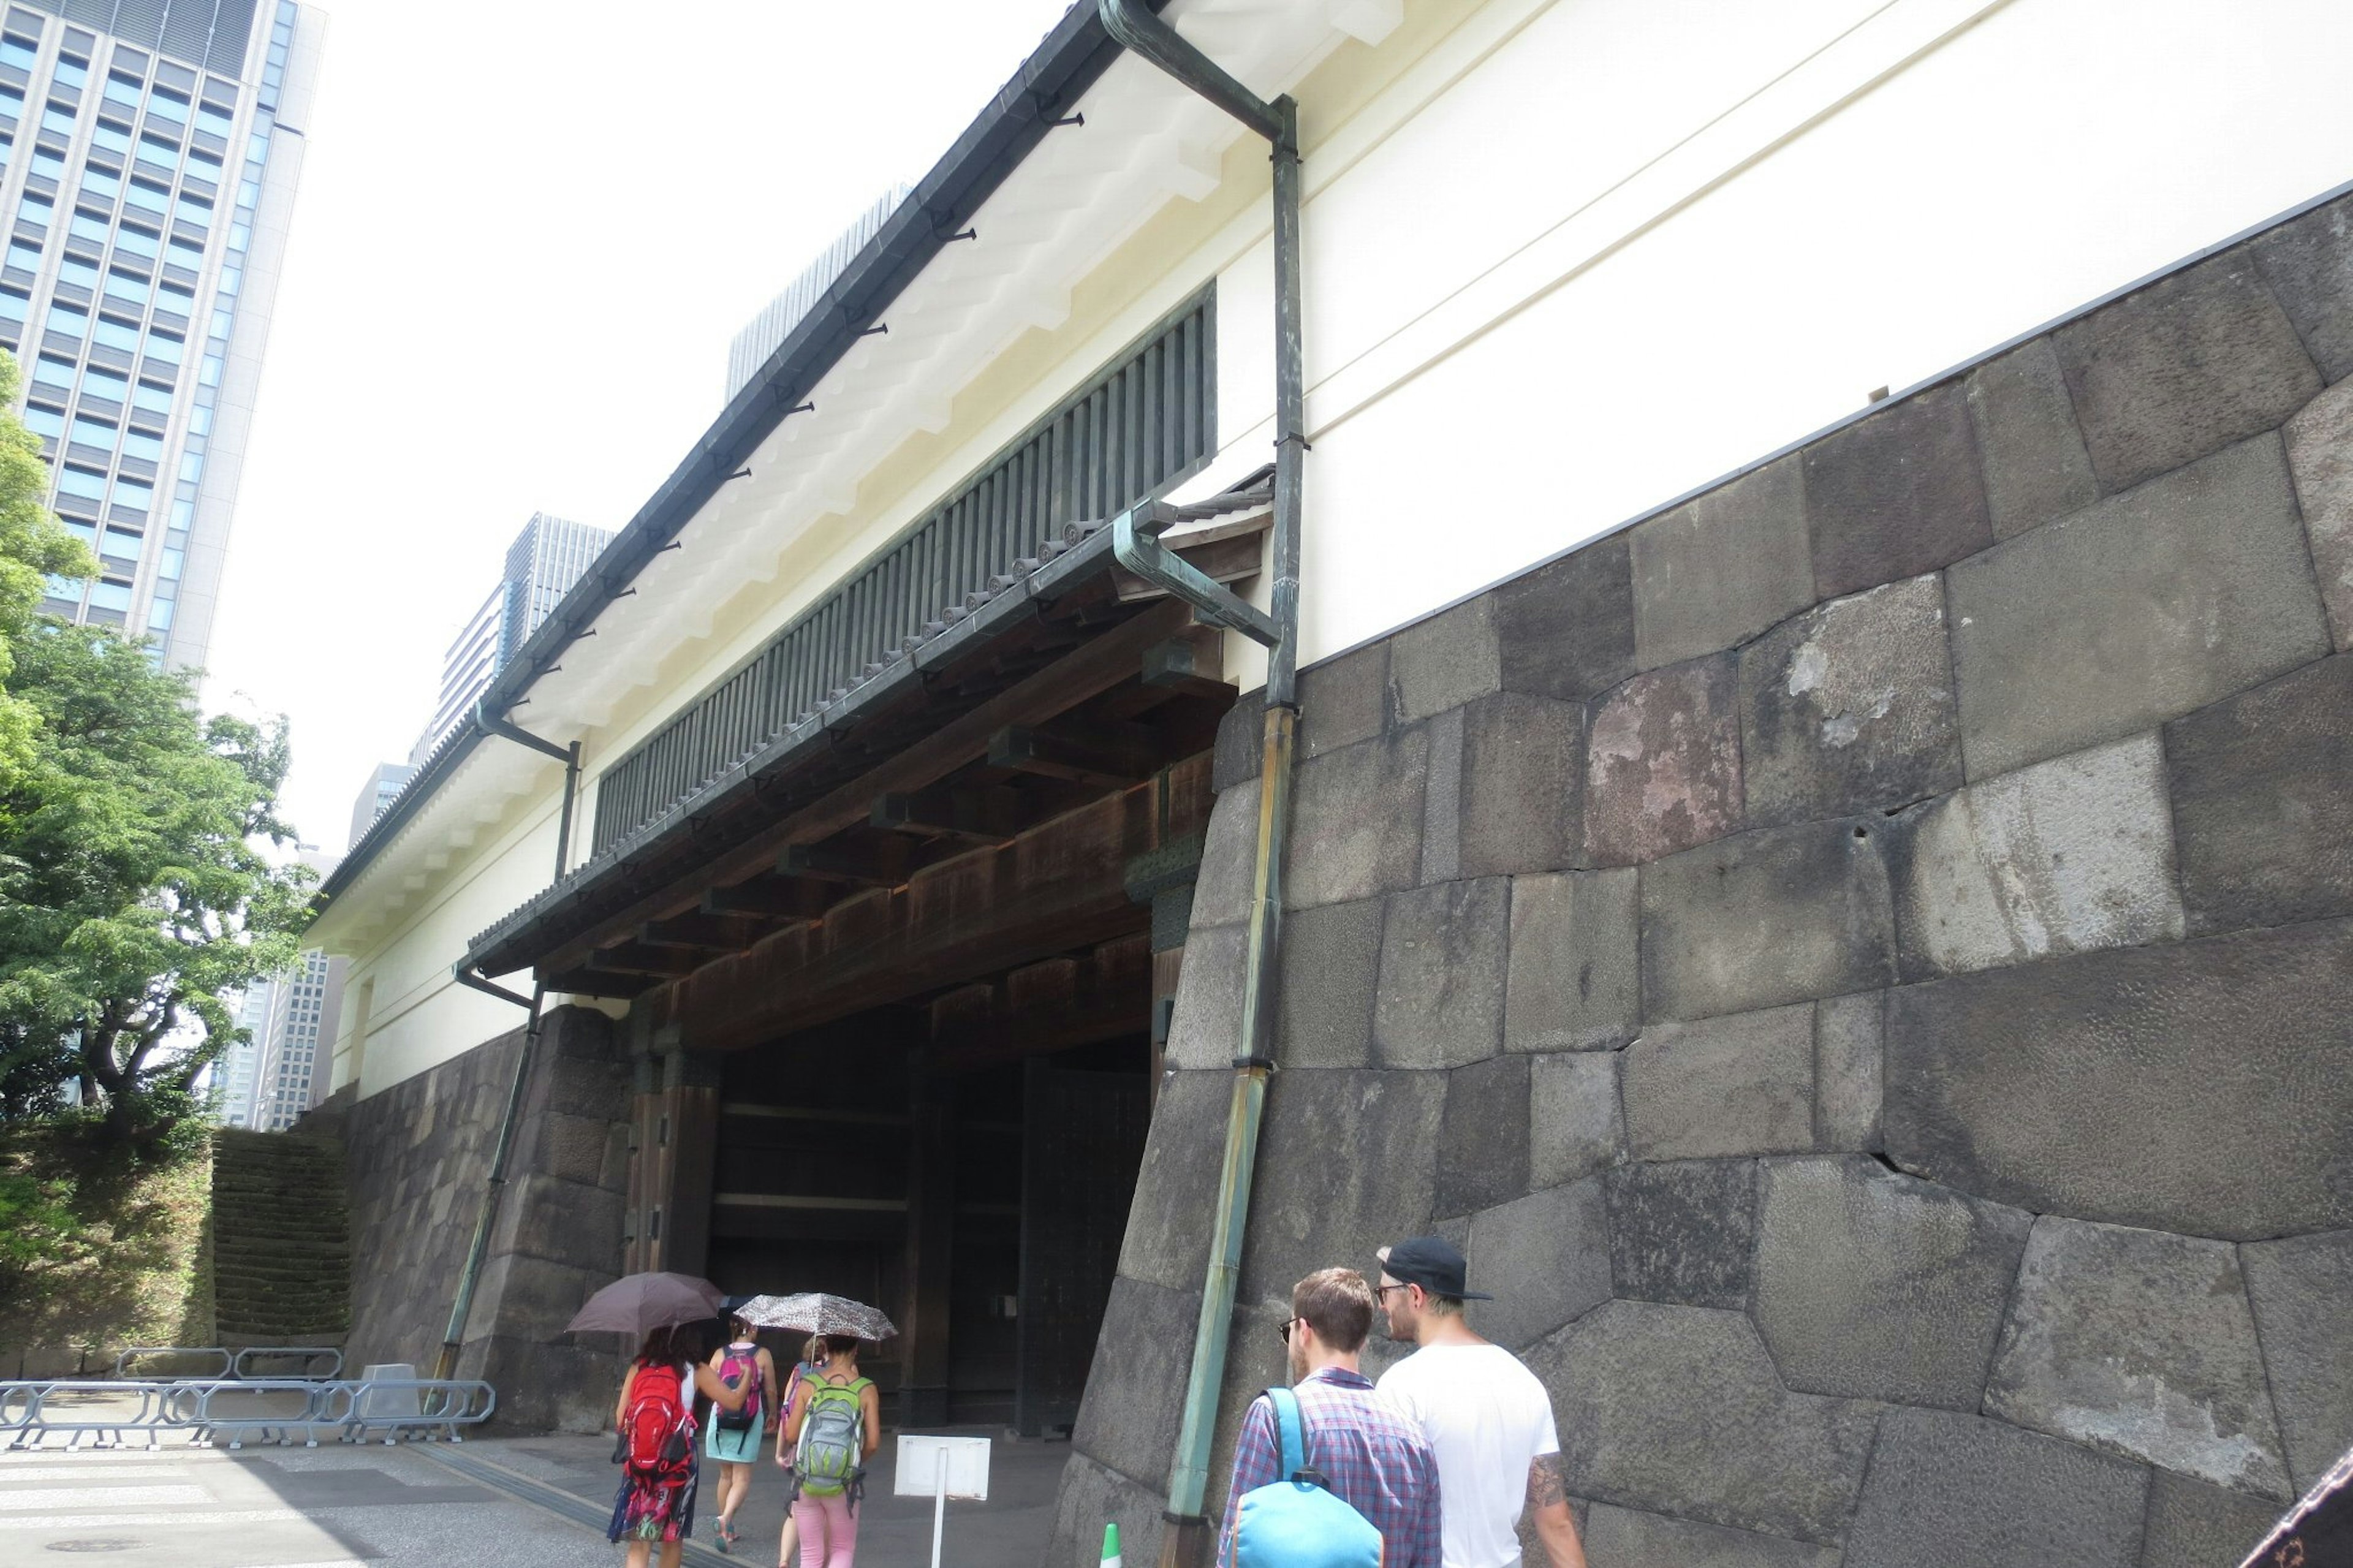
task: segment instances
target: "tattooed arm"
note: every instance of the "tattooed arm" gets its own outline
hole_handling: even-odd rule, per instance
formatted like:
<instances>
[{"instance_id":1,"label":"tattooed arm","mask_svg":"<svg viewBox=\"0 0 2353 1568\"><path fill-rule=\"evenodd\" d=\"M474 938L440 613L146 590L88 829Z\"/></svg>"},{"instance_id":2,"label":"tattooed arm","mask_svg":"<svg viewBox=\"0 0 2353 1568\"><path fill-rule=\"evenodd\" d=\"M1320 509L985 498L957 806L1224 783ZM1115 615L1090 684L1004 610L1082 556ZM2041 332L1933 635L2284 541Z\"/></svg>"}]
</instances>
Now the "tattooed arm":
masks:
<instances>
[{"instance_id":1,"label":"tattooed arm","mask_svg":"<svg viewBox=\"0 0 2353 1568\"><path fill-rule=\"evenodd\" d=\"M1535 1457L1529 1466L1526 1494L1526 1515L1544 1547L1550 1568L1588 1568L1568 1500L1562 1454L1556 1452Z\"/></svg>"}]
</instances>

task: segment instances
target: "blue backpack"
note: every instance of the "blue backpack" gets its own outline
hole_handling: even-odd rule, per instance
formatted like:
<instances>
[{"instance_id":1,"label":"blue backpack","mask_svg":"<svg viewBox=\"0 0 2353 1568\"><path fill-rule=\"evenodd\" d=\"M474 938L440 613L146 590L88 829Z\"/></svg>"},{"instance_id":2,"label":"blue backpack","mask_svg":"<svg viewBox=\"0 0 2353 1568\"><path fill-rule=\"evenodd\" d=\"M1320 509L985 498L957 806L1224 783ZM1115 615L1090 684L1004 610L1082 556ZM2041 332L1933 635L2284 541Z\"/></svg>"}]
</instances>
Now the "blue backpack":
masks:
<instances>
[{"instance_id":1,"label":"blue backpack","mask_svg":"<svg viewBox=\"0 0 2353 1568\"><path fill-rule=\"evenodd\" d=\"M1385 1555L1380 1531L1350 1505L1328 1489L1324 1478L1306 1467L1301 1411L1292 1389L1275 1388L1265 1391L1277 1420L1280 1446L1279 1479L1244 1494L1238 1506L1230 1568L1379 1568Z\"/></svg>"}]
</instances>

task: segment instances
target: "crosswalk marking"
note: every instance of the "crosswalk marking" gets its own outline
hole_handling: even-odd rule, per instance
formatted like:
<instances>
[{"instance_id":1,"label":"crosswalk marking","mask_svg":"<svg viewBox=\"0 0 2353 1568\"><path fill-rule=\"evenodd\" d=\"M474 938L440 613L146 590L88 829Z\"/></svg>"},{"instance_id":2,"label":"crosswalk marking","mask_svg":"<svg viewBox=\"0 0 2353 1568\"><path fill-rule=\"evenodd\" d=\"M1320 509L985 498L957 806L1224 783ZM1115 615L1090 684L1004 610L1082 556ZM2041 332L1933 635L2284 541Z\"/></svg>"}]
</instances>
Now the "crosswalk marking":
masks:
<instances>
[{"instance_id":1,"label":"crosswalk marking","mask_svg":"<svg viewBox=\"0 0 2353 1568\"><path fill-rule=\"evenodd\" d=\"M85 1486L64 1488L30 1488L0 1492L0 1510L55 1509L96 1504L110 1506L162 1505L207 1502L213 1500L204 1488L194 1484Z\"/></svg>"},{"instance_id":2,"label":"crosswalk marking","mask_svg":"<svg viewBox=\"0 0 2353 1568\"><path fill-rule=\"evenodd\" d=\"M5 1522L15 1531L66 1531L155 1529L175 1526L276 1522L303 1520L308 1516L295 1509L257 1509L175 1513L112 1513L10 1517Z\"/></svg>"}]
</instances>

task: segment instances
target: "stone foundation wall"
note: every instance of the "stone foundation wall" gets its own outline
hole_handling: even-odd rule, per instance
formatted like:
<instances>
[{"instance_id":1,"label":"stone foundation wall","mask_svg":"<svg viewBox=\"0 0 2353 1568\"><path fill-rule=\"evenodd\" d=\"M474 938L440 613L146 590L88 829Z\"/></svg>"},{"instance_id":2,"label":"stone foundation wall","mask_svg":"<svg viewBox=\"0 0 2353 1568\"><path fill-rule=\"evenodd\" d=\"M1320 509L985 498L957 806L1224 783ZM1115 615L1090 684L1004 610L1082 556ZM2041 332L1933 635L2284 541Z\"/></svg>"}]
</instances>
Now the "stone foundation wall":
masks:
<instances>
[{"instance_id":1,"label":"stone foundation wall","mask_svg":"<svg viewBox=\"0 0 2353 1568\"><path fill-rule=\"evenodd\" d=\"M1549 1385L1596 1568L1729 1563L1856 1568L2228 1565L2353 1438L2353 211L2341 200L2191 266L1306 678L1276 1056L1211 1487L1219 1507L1242 1404L1282 1371L1272 1330L1298 1276L1432 1227L1465 1244L1482 1331L1524 1355ZM1061 1499L1054 1564L1092 1563L1104 1519L1120 1521L1131 1562L1154 1560L1207 1248L1239 1010L1255 783L1254 702L1229 728L1162 1098Z\"/></svg>"},{"instance_id":2,"label":"stone foundation wall","mask_svg":"<svg viewBox=\"0 0 2353 1568\"><path fill-rule=\"evenodd\" d=\"M620 1033L600 1012L567 1005L548 1015L524 1100L506 1188L462 1345L458 1375L488 1379L499 1391L501 1425L517 1430L600 1430L608 1421L617 1377L609 1336L592 1346L575 1344L562 1328L586 1296L621 1272L631 1070ZM436 1361L474 1229L522 1035L519 1028L339 1112L348 1152L353 1267L349 1363L410 1363L427 1376Z\"/></svg>"}]
</instances>

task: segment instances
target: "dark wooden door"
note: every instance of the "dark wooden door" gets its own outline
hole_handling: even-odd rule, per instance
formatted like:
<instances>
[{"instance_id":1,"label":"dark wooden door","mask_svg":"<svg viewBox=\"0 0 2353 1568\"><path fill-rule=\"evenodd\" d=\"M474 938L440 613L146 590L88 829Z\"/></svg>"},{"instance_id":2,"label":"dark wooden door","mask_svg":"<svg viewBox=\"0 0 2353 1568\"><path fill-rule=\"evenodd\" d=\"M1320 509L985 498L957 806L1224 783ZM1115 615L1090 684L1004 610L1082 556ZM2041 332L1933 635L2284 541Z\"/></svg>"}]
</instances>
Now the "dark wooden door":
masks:
<instances>
[{"instance_id":1,"label":"dark wooden door","mask_svg":"<svg viewBox=\"0 0 2353 1568\"><path fill-rule=\"evenodd\" d=\"M1033 1060L1028 1064L1025 1097L1016 1426L1025 1437L1074 1423L1116 1268L1149 1123L1149 1083L1145 1074L1065 1070Z\"/></svg>"}]
</instances>

